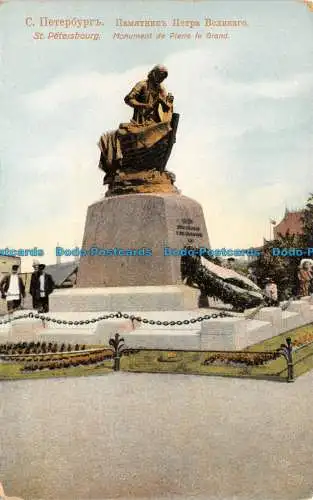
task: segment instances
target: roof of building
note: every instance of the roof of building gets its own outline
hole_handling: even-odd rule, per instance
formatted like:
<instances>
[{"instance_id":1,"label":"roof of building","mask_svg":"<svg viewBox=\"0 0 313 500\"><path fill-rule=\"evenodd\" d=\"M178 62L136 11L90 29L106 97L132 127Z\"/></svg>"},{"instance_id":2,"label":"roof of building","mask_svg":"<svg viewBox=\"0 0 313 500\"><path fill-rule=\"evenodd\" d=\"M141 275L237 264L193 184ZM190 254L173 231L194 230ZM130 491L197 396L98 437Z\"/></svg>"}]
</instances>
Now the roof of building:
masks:
<instances>
[{"instance_id":1,"label":"roof of building","mask_svg":"<svg viewBox=\"0 0 313 500\"><path fill-rule=\"evenodd\" d=\"M283 219L278 223L274 229L275 234L280 233L284 235L288 232L291 234L301 234L303 230L303 224L301 219L303 215L304 210L290 211L286 211Z\"/></svg>"},{"instance_id":2,"label":"roof of building","mask_svg":"<svg viewBox=\"0 0 313 500\"><path fill-rule=\"evenodd\" d=\"M51 275L56 286L60 286L77 270L78 264L77 262L73 261L69 262L60 263L52 265L47 265L45 268L45 272Z\"/></svg>"},{"instance_id":3,"label":"roof of building","mask_svg":"<svg viewBox=\"0 0 313 500\"><path fill-rule=\"evenodd\" d=\"M20 256L6 255L1 255L0 258L3 259L18 259L20 262L21 258Z\"/></svg>"}]
</instances>

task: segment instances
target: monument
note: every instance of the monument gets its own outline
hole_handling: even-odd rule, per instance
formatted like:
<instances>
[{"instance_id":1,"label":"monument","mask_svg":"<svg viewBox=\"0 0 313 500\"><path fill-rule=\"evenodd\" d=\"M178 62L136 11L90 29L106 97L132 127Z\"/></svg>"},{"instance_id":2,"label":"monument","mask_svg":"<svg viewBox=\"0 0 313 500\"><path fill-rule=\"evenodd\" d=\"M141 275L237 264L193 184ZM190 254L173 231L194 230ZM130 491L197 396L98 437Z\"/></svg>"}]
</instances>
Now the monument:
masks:
<instances>
[{"instance_id":1,"label":"monument","mask_svg":"<svg viewBox=\"0 0 313 500\"><path fill-rule=\"evenodd\" d=\"M207 317L198 326L194 316L201 316L200 307L209 308L208 297L221 300L239 311L260 305L263 299L260 289L248 279L233 271L214 264L197 252L200 248L211 249L202 208L199 203L181 194L175 184L175 175L166 169L175 141L180 117L174 110L174 97L165 90L162 83L168 75L166 67L158 65L151 70L146 79L137 83L125 98L125 103L134 109L130 123L121 123L116 130L102 134L99 141L100 155L99 167L104 173L103 184L108 188L103 198L88 207L82 246L84 253L80 258L76 288L56 290L51 297L48 327L35 324L41 338L56 342L73 340L89 344L107 343L116 331L123 332L129 346L201 349L248 345L251 337L255 341L255 327L263 338L272 334L269 323L258 321L248 330L244 317ZM142 320L133 321L130 312L140 316Z\"/></svg>"},{"instance_id":2,"label":"monument","mask_svg":"<svg viewBox=\"0 0 313 500\"><path fill-rule=\"evenodd\" d=\"M175 175L166 169L175 141L180 117L174 110L174 96L166 91L162 83L169 74L165 66L157 65L148 74L146 79L138 82L126 96L124 100L134 111L129 123L120 123L117 130L104 133L99 139L100 158L99 167L104 173L103 184L108 187L105 196L88 207L82 246L84 253L80 259L76 288L54 293L51 300L51 310L79 312L135 310L139 311L178 310L189 308L208 307L207 296L217 297L241 310L260 304L262 297L251 282L244 281L240 275L224 276L219 266L213 267L202 259L182 259L180 251L187 248L200 249L211 249L202 208L199 203L181 194L175 184ZM196 285L197 291L183 284L186 278L189 285Z\"/></svg>"},{"instance_id":3,"label":"monument","mask_svg":"<svg viewBox=\"0 0 313 500\"><path fill-rule=\"evenodd\" d=\"M133 117L129 123L121 123L116 131L106 133L101 136L99 146L101 152L99 167L105 173L103 184L109 186L103 199L91 205L88 209L82 248L87 249L96 248L101 249L98 254L83 256L80 261L77 282L77 287L99 287L152 286L175 285L181 283L180 257L166 255L166 248L182 249L187 245L209 248L209 240L201 206L195 201L181 194L175 185L175 175L165 169L176 139L179 117L174 111L174 98L172 94L167 93L162 83L169 74L164 66L157 65L149 72L147 79L137 83L125 98L125 103L133 108ZM105 255L104 249L112 250L113 255Z\"/></svg>"}]
</instances>

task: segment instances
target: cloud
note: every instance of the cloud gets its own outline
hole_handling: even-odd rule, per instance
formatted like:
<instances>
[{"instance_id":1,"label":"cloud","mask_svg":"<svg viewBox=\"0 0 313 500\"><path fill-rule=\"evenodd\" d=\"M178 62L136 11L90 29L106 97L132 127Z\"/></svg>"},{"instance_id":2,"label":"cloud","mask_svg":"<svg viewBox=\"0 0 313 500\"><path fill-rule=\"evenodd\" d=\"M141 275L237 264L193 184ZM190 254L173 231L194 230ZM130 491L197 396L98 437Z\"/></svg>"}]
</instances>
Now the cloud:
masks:
<instances>
[{"instance_id":1,"label":"cloud","mask_svg":"<svg viewBox=\"0 0 313 500\"><path fill-rule=\"evenodd\" d=\"M117 103L124 108L123 95L127 93L130 84L134 84L141 74L143 79L147 72L147 67L138 67L128 71L119 73L110 73L102 74L98 72L92 72L70 75L65 75L56 78L44 88L22 96L21 101L27 108L33 112L48 116L59 113L61 108L72 103L79 103L79 101L85 99L92 100L97 103L103 102L103 112L110 115ZM117 111L120 110L118 105Z\"/></svg>"}]
</instances>

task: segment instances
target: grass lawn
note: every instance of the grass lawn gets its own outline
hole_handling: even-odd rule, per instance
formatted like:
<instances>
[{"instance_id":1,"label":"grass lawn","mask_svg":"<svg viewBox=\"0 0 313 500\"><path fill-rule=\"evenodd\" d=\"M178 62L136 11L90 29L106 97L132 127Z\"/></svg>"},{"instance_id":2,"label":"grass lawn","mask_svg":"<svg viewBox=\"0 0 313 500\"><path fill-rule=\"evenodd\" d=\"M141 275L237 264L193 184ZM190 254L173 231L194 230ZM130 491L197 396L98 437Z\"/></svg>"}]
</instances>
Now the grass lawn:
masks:
<instances>
[{"instance_id":1,"label":"grass lawn","mask_svg":"<svg viewBox=\"0 0 313 500\"><path fill-rule=\"evenodd\" d=\"M183 352L173 351L172 357L168 357L168 351L143 351L127 356L121 356L121 371L156 373L176 373L238 377L268 378L279 381L285 381L287 376L286 360L282 357L260 366L207 365L203 365L204 360L209 357L210 352ZM113 360L107 360L99 365L81 366L55 370L45 370L28 373L20 372L24 364L10 363L0 363L0 380L32 379L74 376L104 375L112 372ZM249 347L244 351L274 351L285 341L287 337L291 337L292 341L307 342L311 334L313 342L313 323L294 330ZM302 375L313 368L313 343L293 354L295 378Z\"/></svg>"},{"instance_id":2,"label":"grass lawn","mask_svg":"<svg viewBox=\"0 0 313 500\"><path fill-rule=\"evenodd\" d=\"M209 357L210 352L194 353L181 353L177 352L176 357L164 362L157 361L161 357L166 358L166 352L154 351L142 351L128 357L122 357L121 362L121 370L139 372L154 372L177 373L226 376L235 377L271 378L280 381L285 381L287 376L287 367L285 359L281 357L277 359L260 366L237 366L225 365L221 366L215 365L202 365L203 361ZM313 323L299 328L264 341L260 343L244 349L247 352L252 351L256 352L261 351L274 351L285 341L287 337L291 337L292 341L305 339L309 335L313 335ZM293 354L294 366L294 375L297 377L309 371L313 368L313 344L308 346Z\"/></svg>"}]
</instances>

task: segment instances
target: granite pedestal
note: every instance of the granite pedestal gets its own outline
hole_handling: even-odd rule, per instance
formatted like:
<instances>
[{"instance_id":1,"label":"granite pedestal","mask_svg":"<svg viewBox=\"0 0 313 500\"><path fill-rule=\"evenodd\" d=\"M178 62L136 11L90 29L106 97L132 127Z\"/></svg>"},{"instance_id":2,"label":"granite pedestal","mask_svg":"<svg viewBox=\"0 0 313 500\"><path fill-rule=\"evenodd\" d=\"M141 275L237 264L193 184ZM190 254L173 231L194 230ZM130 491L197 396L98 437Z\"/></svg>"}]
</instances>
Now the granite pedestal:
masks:
<instances>
[{"instance_id":1,"label":"granite pedestal","mask_svg":"<svg viewBox=\"0 0 313 500\"><path fill-rule=\"evenodd\" d=\"M50 310L53 312L92 312L119 311L124 312L128 310L134 311L169 310L184 310L185 301L183 287L167 285L169 286L148 286L88 288L61 289L54 292L50 297Z\"/></svg>"},{"instance_id":2,"label":"granite pedestal","mask_svg":"<svg viewBox=\"0 0 313 500\"><path fill-rule=\"evenodd\" d=\"M181 283L181 259L179 255L171 256L165 256L165 247L180 249L186 246L209 247L209 240L201 205L189 198L179 194L131 194L105 198L91 205L88 209L82 248L88 252L93 248L101 249L97 255L81 256L77 280L77 288L94 287L121 287L149 285L153 286L175 285ZM104 256L103 249L115 251L118 255ZM136 250L138 255L125 255L126 250Z\"/></svg>"}]
</instances>

